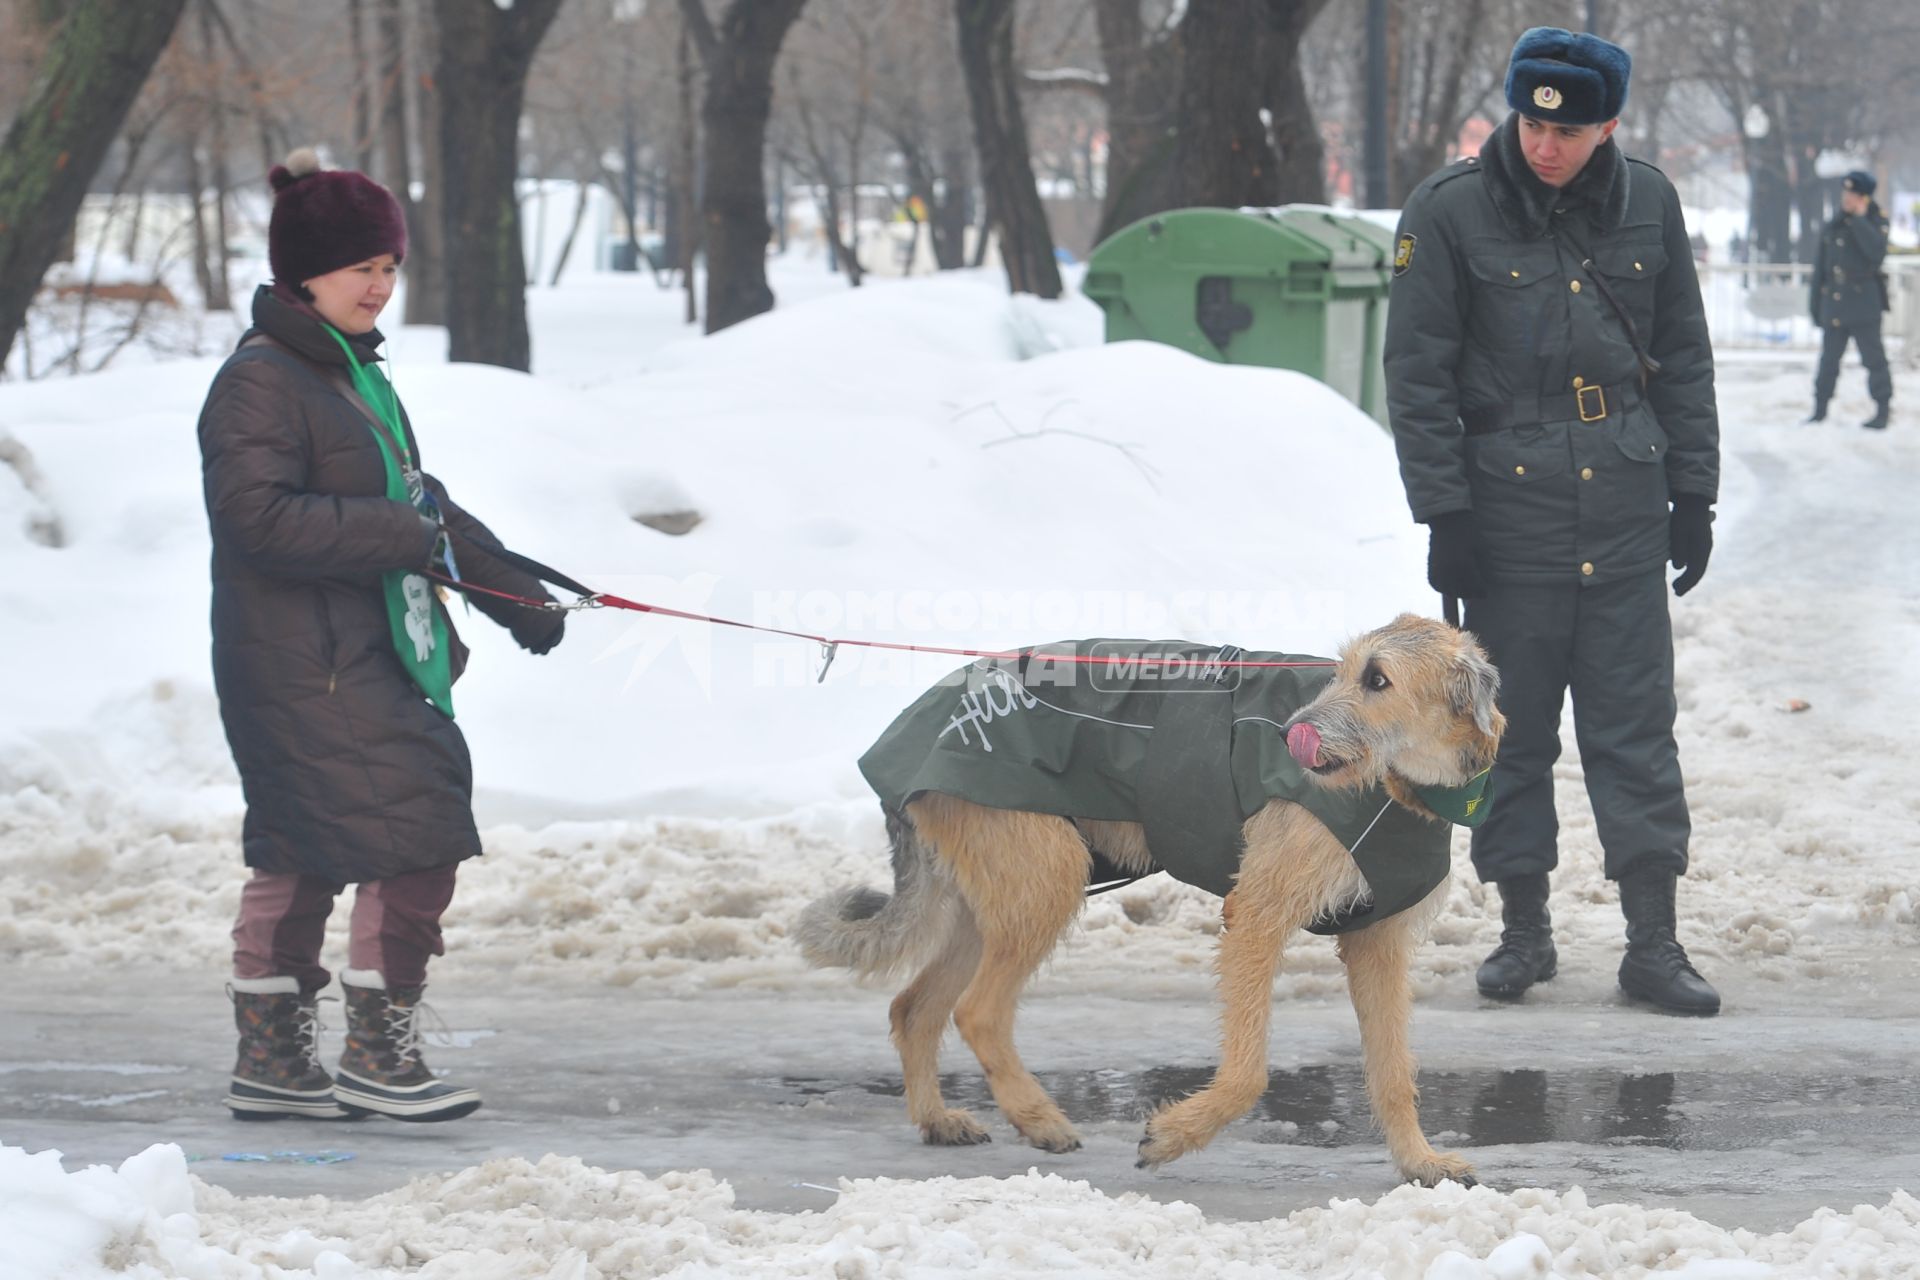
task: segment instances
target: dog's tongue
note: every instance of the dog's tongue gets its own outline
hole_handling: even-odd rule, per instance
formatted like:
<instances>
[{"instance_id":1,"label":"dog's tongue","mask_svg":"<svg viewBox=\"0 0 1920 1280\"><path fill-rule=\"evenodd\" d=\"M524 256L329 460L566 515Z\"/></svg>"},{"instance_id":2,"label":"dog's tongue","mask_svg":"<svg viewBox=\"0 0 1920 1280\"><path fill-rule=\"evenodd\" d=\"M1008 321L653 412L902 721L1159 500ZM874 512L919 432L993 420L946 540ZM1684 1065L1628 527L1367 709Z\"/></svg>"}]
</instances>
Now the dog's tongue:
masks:
<instances>
[{"instance_id":1,"label":"dog's tongue","mask_svg":"<svg viewBox=\"0 0 1920 1280\"><path fill-rule=\"evenodd\" d=\"M1290 754L1303 768L1312 769L1319 764L1321 741L1317 730L1310 724L1302 722L1294 725L1287 732L1286 741Z\"/></svg>"}]
</instances>

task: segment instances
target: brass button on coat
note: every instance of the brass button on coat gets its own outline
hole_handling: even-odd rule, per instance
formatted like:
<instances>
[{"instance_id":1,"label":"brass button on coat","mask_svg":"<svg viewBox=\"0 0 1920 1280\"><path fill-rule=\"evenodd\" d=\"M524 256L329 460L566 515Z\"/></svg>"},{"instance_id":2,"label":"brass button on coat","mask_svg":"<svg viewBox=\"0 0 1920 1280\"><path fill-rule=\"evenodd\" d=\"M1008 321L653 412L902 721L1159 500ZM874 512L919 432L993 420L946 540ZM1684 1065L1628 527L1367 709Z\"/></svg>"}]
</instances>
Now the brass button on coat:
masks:
<instances>
[{"instance_id":1,"label":"brass button on coat","mask_svg":"<svg viewBox=\"0 0 1920 1280\"><path fill-rule=\"evenodd\" d=\"M1517 476L1524 476L1526 472L1526 469L1524 465L1516 465L1514 471Z\"/></svg>"},{"instance_id":2,"label":"brass button on coat","mask_svg":"<svg viewBox=\"0 0 1920 1280\"><path fill-rule=\"evenodd\" d=\"M1582 388L1585 384L1584 378L1580 376L1575 376L1572 381L1572 385L1576 390Z\"/></svg>"},{"instance_id":3,"label":"brass button on coat","mask_svg":"<svg viewBox=\"0 0 1920 1280\"><path fill-rule=\"evenodd\" d=\"M1592 480L1594 473L1592 467L1584 467L1580 473L1583 480Z\"/></svg>"},{"instance_id":4,"label":"brass button on coat","mask_svg":"<svg viewBox=\"0 0 1920 1280\"><path fill-rule=\"evenodd\" d=\"M1570 287L1573 292L1577 293L1581 291L1581 283L1577 280L1570 281Z\"/></svg>"},{"instance_id":5,"label":"brass button on coat","mask_svg":"<svg viewBox=\"0 0 1920 1280\"><path fill-rule=\"evenodd\" d=\"M1594 565L1590 562L1586 562L1581 565L1581 573L1586 576L1591 576L1594 571Z\"/></svg>"}]
</instances>

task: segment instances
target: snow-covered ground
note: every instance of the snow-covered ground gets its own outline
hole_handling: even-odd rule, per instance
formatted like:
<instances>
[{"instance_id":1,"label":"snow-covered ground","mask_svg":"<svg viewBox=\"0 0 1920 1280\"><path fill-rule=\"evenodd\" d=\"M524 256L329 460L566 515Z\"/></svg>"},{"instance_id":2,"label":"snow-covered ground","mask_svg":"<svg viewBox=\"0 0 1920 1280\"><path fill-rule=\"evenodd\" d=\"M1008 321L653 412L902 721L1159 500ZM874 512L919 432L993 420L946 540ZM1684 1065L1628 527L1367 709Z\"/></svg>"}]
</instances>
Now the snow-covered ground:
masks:
<instances>
[{"instance_id":1,"label":"snow-covered ground","mask_svg":"<svg viewBox=\"0 0 1920 1280\"><path fill-rule=\"evenodd\" d=\"M445 364L437 331L397 334L394 366L431 470L514 547L627 598L841 637L984 649L1090 634L1188 637L1321 653L1402 609L1431 610L1387 439L1365 416L1309 378L1213 365L1145 343L1104 347L1092 304L1011 298L991 274L879 283L857 292L812 269L776 273L781 309L712 339L686 336L676 296L641 277L588 276L531 296L536 375ZM1661 1204L1589 1204L1579 1189L1396 1191L1260 1222L1209 1221L1189 1205L1108 1195L1063 1176L855 1182L817 1215L734 1209L726 1186L699 1172L601 1172L568 1157L495 1161L361 1202L240 1197L191 1176L177 1148L158 1146L120 1167L64 1171L54 1155L0 1147L0 1276L240 1276L993 1275L1603 1276L1909 1275L1920 1266L1920 1206L1890 1184L1878 1209L1840 1205L1776 1236L1724 1229ZM837 992L845 978L803 968L785 931L822 885L883 879L881 824L852 762L900 706L960 659L841 649L823 683L809 643L604 610L572 617L563 647L534 662L478 615L460 621L476 657L455 698L474 756L486 857L465 867L436 973L666 998ZM1860 371L1850 365L1832 426L1802 429L1809 362L1734 356L1721 365L1726 474L1713 570L1675 612L1695 865L1682 893L1683 936L1703 970L1750 1004L1780 996L1870 1008L1884 972L1913 973L1916 711L1905 659L1920 646L1920 542L1909 514L1920 458L1909 423L1870 437ZM218 990L238 888L239 798L206 671L206 539L192 422L217 361L201 358L0 388L0 614L0 943L10 975L168 967ZM1204 1003L1218 902L1153 879L1095 901L1043 980L1044 991ZM1565 969L1608 970L1621 929L1571 757L1561 765L1563 844L1553 903ZM1420 996L1460 990L1496 934L1497 903L1463 874L1417 967ZM1309 1000L1342 990L1331 947L1309 942L1291 952L1276 994ZM689 509L702 523L674 538L636 519ZM1905 374L1898 403L1920 403L1920 380Z\"/></svg>"}]
</instances>

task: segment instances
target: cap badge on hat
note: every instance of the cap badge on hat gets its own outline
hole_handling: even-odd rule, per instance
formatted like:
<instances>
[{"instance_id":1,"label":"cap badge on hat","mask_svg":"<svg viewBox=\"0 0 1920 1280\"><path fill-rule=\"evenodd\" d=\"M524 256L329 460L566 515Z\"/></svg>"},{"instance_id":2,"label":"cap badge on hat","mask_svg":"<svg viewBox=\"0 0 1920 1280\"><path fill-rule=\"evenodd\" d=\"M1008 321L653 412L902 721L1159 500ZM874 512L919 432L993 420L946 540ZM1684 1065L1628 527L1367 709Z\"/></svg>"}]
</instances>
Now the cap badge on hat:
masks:
<instances>
[{"instance_id":1,"label":"cap badge on hat","mask_svg":"<svg viewBox=\"0 0 1920 1280\"><path fill-rule=\"evenodd\" d=\"M1561 104L1563 99L1559 90L1550 85L1542 84L1535 89L1532 96L1534 104L1546 110L1556 110Z\"/></svg>"}]
</instances>

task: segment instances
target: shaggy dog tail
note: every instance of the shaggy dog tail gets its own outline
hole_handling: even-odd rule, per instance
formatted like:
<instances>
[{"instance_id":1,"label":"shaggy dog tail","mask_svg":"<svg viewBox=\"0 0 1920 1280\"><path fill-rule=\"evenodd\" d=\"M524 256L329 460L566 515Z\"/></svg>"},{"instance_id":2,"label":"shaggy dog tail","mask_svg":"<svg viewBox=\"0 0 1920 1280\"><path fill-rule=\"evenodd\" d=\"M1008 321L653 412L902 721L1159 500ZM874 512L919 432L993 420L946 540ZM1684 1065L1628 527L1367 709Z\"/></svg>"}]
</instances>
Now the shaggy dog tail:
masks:
<instances>
[{"instance_id":1,"label":"shaggy dog tail","mask_svg":"<svg viewBox=\"0 0 1920 1280\"><path fill-rule=\"evenodd\" d=\"M904 814L890 808L886 814L895 883L892 895L867 887L841 889L812 902L802 913L794 934L803 956L814 966L848 968L864 978L889 977L915 966L915 962L931 955L946 939L961 901L956 889L939 864L937 856Z\"/></svg>"}]
</instances>

